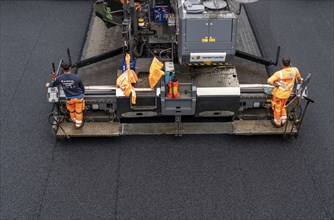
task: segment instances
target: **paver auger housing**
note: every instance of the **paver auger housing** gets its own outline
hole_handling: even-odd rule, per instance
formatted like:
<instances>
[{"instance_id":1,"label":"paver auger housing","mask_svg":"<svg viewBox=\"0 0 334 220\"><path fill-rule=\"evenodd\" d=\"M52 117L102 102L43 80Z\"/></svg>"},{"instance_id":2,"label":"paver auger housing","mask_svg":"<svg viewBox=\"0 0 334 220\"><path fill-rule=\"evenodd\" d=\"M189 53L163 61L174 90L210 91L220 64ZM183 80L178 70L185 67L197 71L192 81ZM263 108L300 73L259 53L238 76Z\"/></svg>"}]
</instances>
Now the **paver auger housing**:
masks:
<instances>
[{"instance_id":1,"label":"paver auger housing","mask_svg":"<svg viewBox=\"0 0 334 220\"><path fill-rule=\"evenodd\" d=\"M277 134L284 135L297 135L309 102L314 102L306 97L306 86L310 78L310 73L305 79L302 85L296 87L287 105L289 120L285 127L275 128L270 121L272 117L271 102L271 94L272 86L265 84L239 84L238 74L247 74L247 72L238 72L235 63L242 59L248 60L246 65L277 65L280 51L278 46L276 61L269 61L242 51L237 50L238 18L236 14L232 9L231 2L223 0L169 0L129 0L127 1L98 1L94 3L95 15L104 21L108 28L121 27L122 44L110 51L73 63L68 49L68 56L73 68L82 68L89 65L99 65L100 61L130 54L131 60L129 65L140 79L132 85L136 95L135 104L116 83L116 78L122 74L127 69L127 65L119 63L119 71L110 72L110 77L115 77L114 84L108 85L93 85L84 81L86 108L84 112L84 118L85 124L83 128L76 130L70 121L66 107L66 98L61 87L48 89L48 100L54 104L49 120L55 133L58 138L73 137L136 135L167 134L179 135L186 134L222 134L255 135ZM164 74L153 87L151 81L150 66L155 56L163 65L162 70ZM55 73L61 74L61 60ZM301 108L303 99L307 101L305 108ZM95 71L95 77L99 77L99 73ZM241 44L249 44L244 40Z\"/></svg>"}]
</instances>

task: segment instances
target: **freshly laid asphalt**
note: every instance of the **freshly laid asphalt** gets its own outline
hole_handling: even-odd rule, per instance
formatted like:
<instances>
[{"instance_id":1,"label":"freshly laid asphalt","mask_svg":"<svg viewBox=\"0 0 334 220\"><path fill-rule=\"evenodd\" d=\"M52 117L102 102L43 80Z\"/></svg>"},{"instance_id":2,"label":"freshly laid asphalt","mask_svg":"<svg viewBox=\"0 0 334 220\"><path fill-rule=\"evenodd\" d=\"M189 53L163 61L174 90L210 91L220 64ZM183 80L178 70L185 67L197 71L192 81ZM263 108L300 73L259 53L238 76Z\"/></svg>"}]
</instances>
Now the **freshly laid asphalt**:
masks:
<instances>
[{"instance_id":1,"label":"freshly laid asphalt","mask_svg":"<svg viewBox=\"0 0 334 220\"><path fill-rule=\"evenodd\" d=\"M47 118L51 105L47 102L45 84L49 79L51 63L66 57L66 47L71 48L74 60L79 57L91 9L91 2L83 1L0 1L0 49L1 157L1 210L0 219L334 219L333 134L333 1L263 1L247 6L247 11L263 53L266 57L273 58L277 44L282 46L282 56L289 56L304 76L308 71L314 75L309 86L309 97L316 101L309 110L298 139L267 136L244 137L227 135L189 135L178 138L171 136L137 136L102 139L74 139L57 143L51 133Z\"/></svg>"}]
</instances>

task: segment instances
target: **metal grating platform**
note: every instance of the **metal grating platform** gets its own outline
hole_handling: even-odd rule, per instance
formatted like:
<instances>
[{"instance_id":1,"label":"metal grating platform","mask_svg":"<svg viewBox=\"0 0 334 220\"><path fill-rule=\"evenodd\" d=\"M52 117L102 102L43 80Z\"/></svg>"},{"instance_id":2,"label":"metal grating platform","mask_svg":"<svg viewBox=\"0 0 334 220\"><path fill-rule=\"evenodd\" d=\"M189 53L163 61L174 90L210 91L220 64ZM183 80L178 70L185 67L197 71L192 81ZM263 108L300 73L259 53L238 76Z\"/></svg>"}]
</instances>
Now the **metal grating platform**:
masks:
<instances>
[{"instance_id":1,"label":"metal grating platform","mask_svg":"<svg viewBox=\"0 0 334 220\"><path fill-rule=\"evenodd\" d=\"M78 129L76 129L74 123L66 122L65 122L60 125L63 129L63 130L59 128L56 135L58 139L59 138L74 137L106 137L119 136L119 123L113 122L86 122L82 128Z\"/></svg>"},{"instance_id":2,"label":"metal grating platform","mask_svg":"<svg viewBox=\"0 0 334 220\"><path fill-rule=\"evenodd\" d=\"M155 135L159 134L163 135L163 134L167 135L169 134L174 135L181 134L179 135L186 134L233 134L233 126L232 122L216 123L200 123L191 122L187 123L182 123L178 132L178 123L154 123L156 124L148 123L140 123L126 124L122 124L122 135Z\"/></svg>"},{"instance_id":3,"label":"metal grating platform","mask_svg":"<svg viewBox=\"0 0 334 220\"><path fill-rule=\"evenodd\" d=\"M285 130L285 126L278 128L273 125L272 124L270 120L241 120L239 121L234 121L234 133L237 135L283 135ZM290 121L287 126L286 132L288 132L285 134L290 134L292 135L297 133L297 130L294 126L292 129L292 124ZM291 129L293 131L290 133Z\"/></svg>"},{"instance_id":4,"label":"metal grating platform","mask_svg":"<svg viewBox=\"0 0 334 220\"><path fill-rule=\"evenodd\" d=\"M269 120L239 120L241 121L227 122L190 122L178 124L179 123L129 123L107 122L86 122L84 126L80 129L75 129L74 124L66 122L62 123L61 125L65 132L58 128L57 138L76 137L110 137L124 135L175 135L198 134L225 134L248 135L283 135L284 133L285 127L277 128L273 126ZM297 129L294 127L292 128L292 123L289 123L287 129L287 134L292 135L297 133ZM291 128L292 132L290 134Z\"/></svg>"}]
</instances>

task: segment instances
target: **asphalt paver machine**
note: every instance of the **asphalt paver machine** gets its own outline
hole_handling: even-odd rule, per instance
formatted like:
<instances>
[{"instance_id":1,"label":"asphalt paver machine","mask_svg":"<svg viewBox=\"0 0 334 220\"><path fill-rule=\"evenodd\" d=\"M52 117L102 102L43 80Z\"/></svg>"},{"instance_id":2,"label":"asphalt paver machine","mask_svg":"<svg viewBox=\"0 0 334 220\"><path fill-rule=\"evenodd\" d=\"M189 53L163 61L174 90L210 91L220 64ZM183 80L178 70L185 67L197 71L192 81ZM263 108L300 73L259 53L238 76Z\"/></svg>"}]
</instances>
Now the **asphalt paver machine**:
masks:
<instances>
[{"instance_id":1,"label":"asphalt paver machine","mask_svg":"<svg viewBox=\"0 0 334 220\"><path fill-rule=\"evenodd\" d=\"M113 84L97 85L88 85L85 81L85 106L84 117L85 125L80 129L75 129L66 109L66 98L61 87L48 88L48 101L54 104L49 119L57 138L138 135L170 134L179 136L185 134L225 134L248 135L297 135L309 103L313 101L307 97L306 86L310 79L310 73L305 79L302 85L296 86L287 105L289 120L285 126L277 128L272 125L271 94L273 87L264 83L244 84L239 82L239 73L236 67L236 57L248 60L256 65L277 65L280 51L278 46L276 61L269 61L237 49L238 23L237 15L241 9L235 14L229 1L221 0L124 0L119 1L95 1L93 17L102 19L107 28L119 27L123 42L110 51L73 63L68 49L68 56L73 68L79 69L91 65L99 66L99 62L118 56L124 58L127 53L131 58L129 66L124 62L119 64L119 71L110 71L107 77L114 77ZM132 85L136 95L135 104L131 96L126 95L120 86L116 84L116 79L130 66L139 79ZM152 87L151 80L153 76L150 70L154 57L164 66L160 69L163 73ZM57 75L61 74L61 59L57 69L52 65ZM96 78L100 77L98 67L91 77Z\"/></svg>"}]
</instances>

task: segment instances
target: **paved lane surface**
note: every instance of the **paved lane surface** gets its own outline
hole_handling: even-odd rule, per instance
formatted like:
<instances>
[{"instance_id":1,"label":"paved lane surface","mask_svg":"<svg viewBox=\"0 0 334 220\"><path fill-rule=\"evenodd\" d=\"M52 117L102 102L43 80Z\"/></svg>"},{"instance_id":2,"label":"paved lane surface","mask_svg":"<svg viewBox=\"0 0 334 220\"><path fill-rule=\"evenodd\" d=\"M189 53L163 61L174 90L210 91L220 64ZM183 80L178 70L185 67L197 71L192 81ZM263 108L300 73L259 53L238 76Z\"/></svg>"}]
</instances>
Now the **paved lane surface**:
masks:
<instances>
[{"instance_id":1,"label":"paved lane surface","mask_svg":"<svg viewBox=\"0 0 334 220\"><path fill-rule=\"evenodd\" d=\"M334 217L334 174L333 121L333 92L334 60L333 53L334 35L333 31L334 23L334 2L330 0L312 1L295 1L263 1L258 4L249 5L248 9L251 21L265 55L272 57L274 56L275 51L269 49L276 45L282 45L282 56L290 56L292 60L293 65L298 67L305 77L307 72L311 72L313 77L309 87L310 95L316 102L309 110L307 117L298 142L308 170L312 177L324 207L333 219Z\"/></svg>"},{"instance_id":2,"label":"paved lane surface","mask_svg":"<svg viewBox=\"0 0 334 220\"><path fill-rule=\"evenodd\" d=\"M283 54L288 54L303 72L310 71L319 76L314 78L310 87L311 95L317 102L310 110L301 134L298 139L282 139L278 137L244 137L209 135L189 136L178 138L168 136L128 137L105 139L84 139L56 142L50 133L47 116L51 106L46 101L45 81L49 80L50 63L66 56L66 48L71 47L74 59L79 56L90 11L90 3L85 1L15 1L0 1L0 10L1 124L1 219L232 219L328 219L333 218L333 160L332 137L333 81L333 5L330 1L289 1L289 10L284 11L286 1L255 4L248 8L262 48L267 55L273 47L272 43L280 43L283 48ZM265 20L261 13L269 17ZM290 36L285 33L293 31Z\"/></svg>"}]
</instances>

